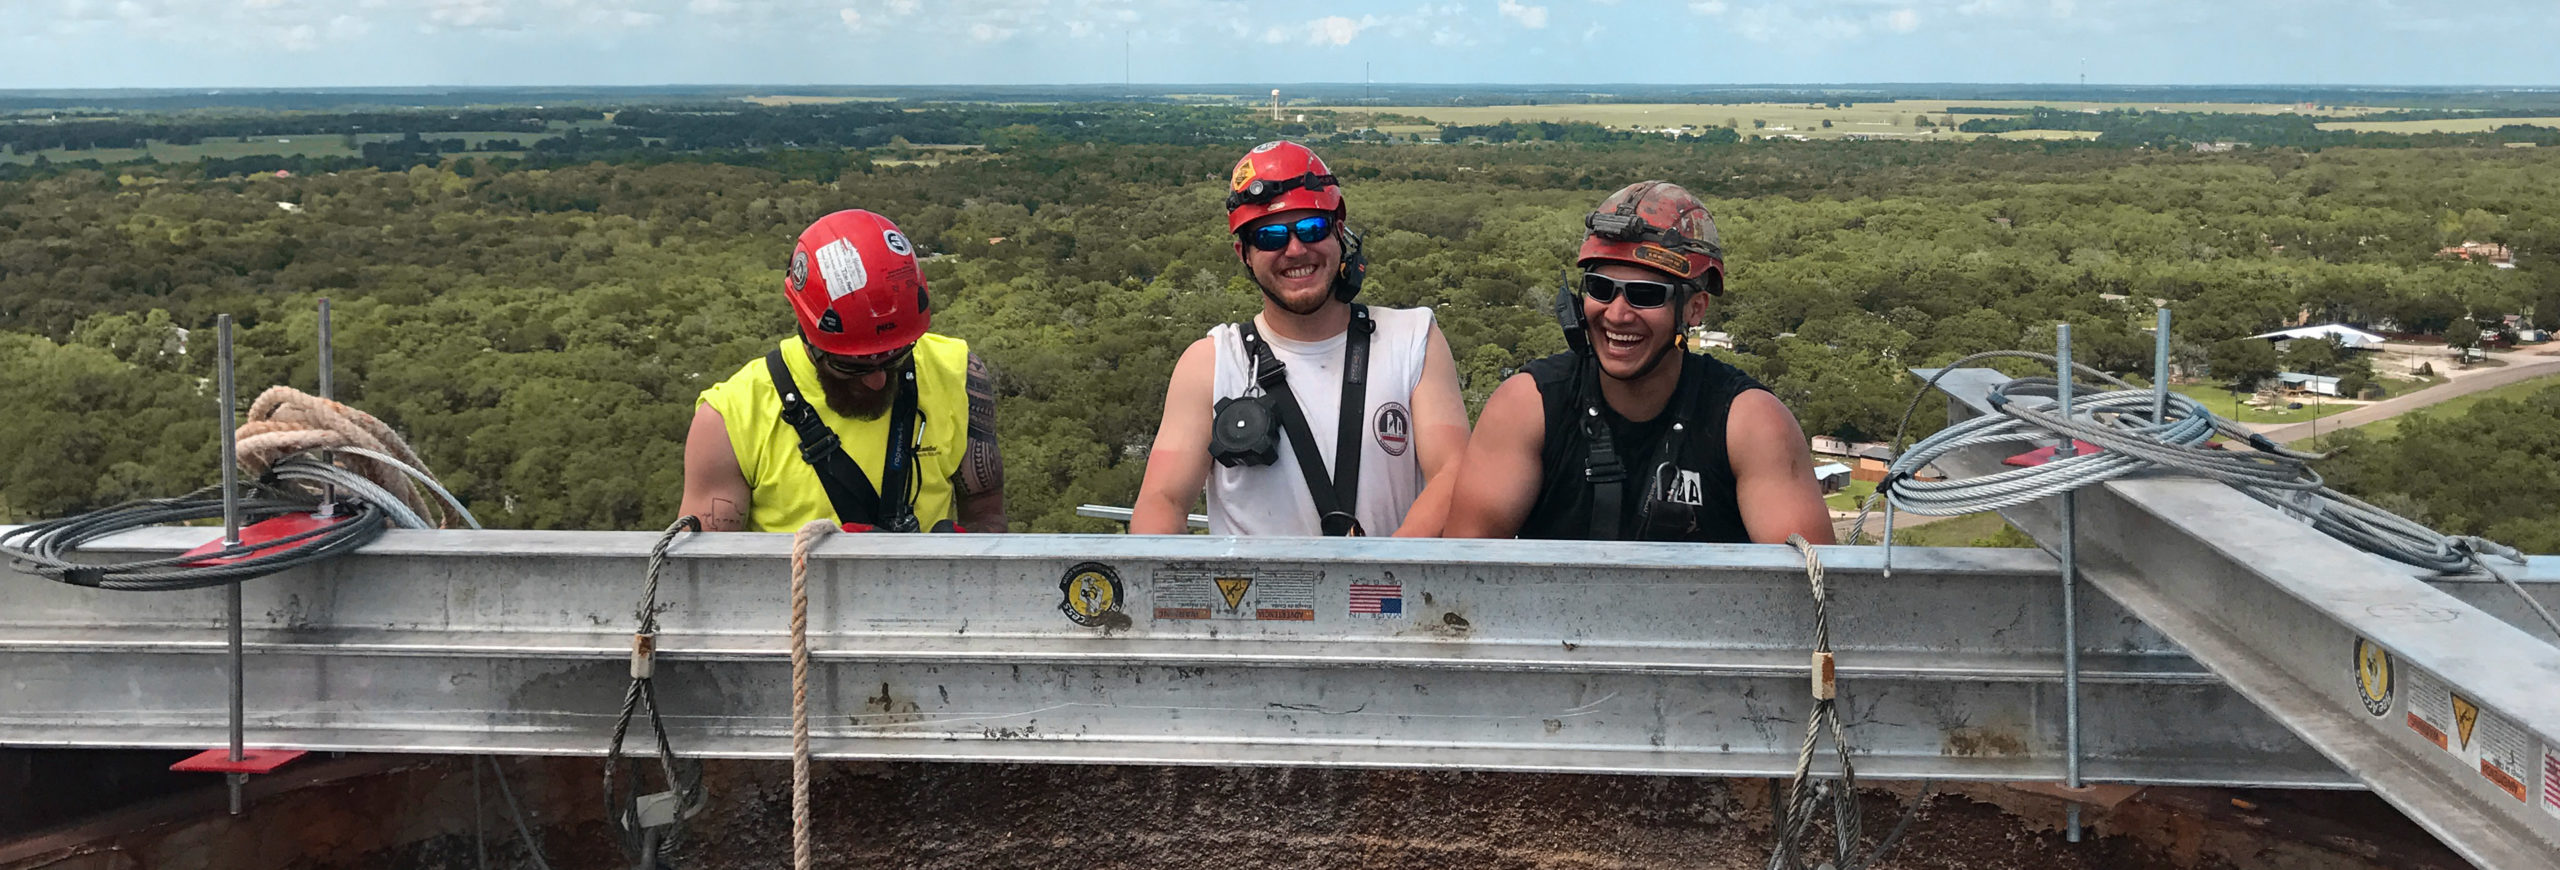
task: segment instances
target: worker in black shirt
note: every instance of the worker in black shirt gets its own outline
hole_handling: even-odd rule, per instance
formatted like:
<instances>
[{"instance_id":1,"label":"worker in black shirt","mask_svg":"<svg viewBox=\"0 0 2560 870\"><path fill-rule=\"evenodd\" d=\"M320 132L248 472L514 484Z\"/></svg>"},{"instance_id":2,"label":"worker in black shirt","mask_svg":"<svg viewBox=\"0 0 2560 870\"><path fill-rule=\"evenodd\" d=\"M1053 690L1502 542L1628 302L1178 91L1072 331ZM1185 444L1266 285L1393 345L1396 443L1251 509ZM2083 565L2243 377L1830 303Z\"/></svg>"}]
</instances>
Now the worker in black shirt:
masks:
<instances>
[{"instance_id":1,"label":"worker in black shirt","mask_svg":"<svg viewBox=\"0 0 2560 870\"><path fill-rule=\"evenodd\" d=\"M1835 540L1806 441L1794 416L1761 384L1734 367L1704 354L1685 352L1685 333L1724 290L1722 249L1711 215L1691 193L1668 182L1646 181L1620 189L1585 218L1589 232L1578 251L1579 281L1559 296L1559 315L1572 350L1535 361L1501 385L1488 400L1463 460L1444 535L1467 537L1777 543L1796 533L1819 545Z\"/></svg>"}]
</instances>

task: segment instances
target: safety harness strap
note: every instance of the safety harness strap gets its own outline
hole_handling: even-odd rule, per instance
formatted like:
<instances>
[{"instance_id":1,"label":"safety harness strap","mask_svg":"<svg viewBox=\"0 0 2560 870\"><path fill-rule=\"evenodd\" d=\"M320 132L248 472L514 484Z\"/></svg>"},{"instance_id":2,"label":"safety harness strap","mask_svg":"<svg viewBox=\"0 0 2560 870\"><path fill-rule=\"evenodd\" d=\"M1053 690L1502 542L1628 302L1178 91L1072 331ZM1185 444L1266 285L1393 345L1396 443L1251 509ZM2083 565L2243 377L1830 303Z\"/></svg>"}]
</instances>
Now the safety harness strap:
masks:
<instances>
[{"instance_id":1,"label":"safety harness strap","mask_svg":"<svg viewBox=\"0 0 2560 870\"><path fill-rule=\"evenodd\" d=\"M893 501L881 498L855 460L845 451L838 435L824 423L814 406L807 401L778 348L768 352L764 359L782 404L782 419L798 433L800 456L811 466L831 503L839 523L862 523L881 531L911 532L920 530L909 486L913 460L914 429L919 410L916 376L912 366L894 374L900 381L893 403L882 477L882 489L899 497Z\"/></svg>"},{"instance_id":2,"label":"safety harness strap","mask_svg":"<svg viewBox=\"0 0 2560 870\"><path fill-rule=\"evenodd\" d=\"M1325 476L1325 465L1310 426L1286 379L1285 365L1276 358L1250 319L1238 325L1244 344L1255 361L1257 383L1272 400L1319 515L1322 531L1329 536L1365 536L1356 516L1361 460L1361 431L1366 409L1365 385L1369 366L1370 339L1375 327L1365 305L1353 304L1350 330L1346 337L1344 370L1334 464L1329 482Z\"/></svg>"}]
</instances>

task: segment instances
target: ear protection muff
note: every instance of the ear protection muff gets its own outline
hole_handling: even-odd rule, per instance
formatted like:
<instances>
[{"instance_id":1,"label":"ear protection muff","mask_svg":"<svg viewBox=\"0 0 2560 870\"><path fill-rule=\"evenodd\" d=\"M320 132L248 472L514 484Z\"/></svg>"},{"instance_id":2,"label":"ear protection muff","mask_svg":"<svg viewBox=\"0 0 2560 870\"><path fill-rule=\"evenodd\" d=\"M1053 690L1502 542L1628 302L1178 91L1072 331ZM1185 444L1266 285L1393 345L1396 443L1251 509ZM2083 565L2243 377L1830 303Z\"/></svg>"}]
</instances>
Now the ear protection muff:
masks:
<instances>
[{"instance_id":1,"label":"ear protection muff","mask_svg":"<svg viewBox=\"0 0 2560 870\"><path fill-rule=\"evenodd\" d=\"M1360 236L1350 230L1346 222L1341 230L1344 252L1341 263L1331 284L1332 295L1337 301L1350 302L1358 294L1365 280L1367 264Z\"/></svg>"}]
</instances>

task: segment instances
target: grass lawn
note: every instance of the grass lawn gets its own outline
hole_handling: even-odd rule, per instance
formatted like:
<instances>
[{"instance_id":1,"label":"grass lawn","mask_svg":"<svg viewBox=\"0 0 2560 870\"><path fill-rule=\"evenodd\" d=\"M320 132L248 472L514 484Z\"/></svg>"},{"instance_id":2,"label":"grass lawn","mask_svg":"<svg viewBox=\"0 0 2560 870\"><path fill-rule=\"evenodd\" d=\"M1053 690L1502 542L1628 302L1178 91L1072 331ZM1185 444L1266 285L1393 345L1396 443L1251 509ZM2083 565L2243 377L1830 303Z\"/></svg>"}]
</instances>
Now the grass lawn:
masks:
<instances>
[{"instance_id":1,"label":"grass lawn","mask_svg":"<svg viewBox=\"0 0 2560 870\"><path fill-rule=\"evenodd\" d=\"M1917 527L1896 530L1895 539L1898 545L1944 547L1994 546L1999 547L2033 547L2032 540L2010 528L1996 513L1982 513L1941 520ZM1869 528L1881 531L1881 519L1871 521Z\"/></svg>"},{"instance_id":2,"label":"grass lawn","mask_svg":"<svg viewBox=\"0 0 2560 870\"><path fill-rule=\"evenodd\" d=\"M2322 400L2316 404L2304 397L2303 408L2296 410L2281 407L2257 408L2247 404L2248 396L2239 396L2238 421L2245 423L2295 423L2344 412L2362 405ZM2230 418L2234 411L2234 393L2208 384L2172 385L2172 390L2197 400L2215 414Z\"/></svg>"},{"instance_id":3,"label":"grass lawn","mask_svg":"<svg viewBox=\"0 0 2560 870\"><path fill-rule=\"evenodd\" d=\"M2369 438L2380 439L2389 437L2395 433L2401 421L2415 415L2430 415L2443 413L2460 414L2482 401L2493 398L2512 400L2521 400L2544 389L2560 386L2560 374L2537 377L2459 397L2354 428ZM2312 443L2309 438L2296 443L2308 447Z\"/></svg>"},{"instance_id":4,"label":"grass lawn","mask_svg":"<svg viewBox=\"0 0 2560 870\"><path fill-rule=\"evenodd\" d=\"M1861 502L1874 492L1875 482L1852 480L1843 491L1826 496L1825 500L1832 510L1847 511L1857 511Z\"/></svg>"}]
</instances>

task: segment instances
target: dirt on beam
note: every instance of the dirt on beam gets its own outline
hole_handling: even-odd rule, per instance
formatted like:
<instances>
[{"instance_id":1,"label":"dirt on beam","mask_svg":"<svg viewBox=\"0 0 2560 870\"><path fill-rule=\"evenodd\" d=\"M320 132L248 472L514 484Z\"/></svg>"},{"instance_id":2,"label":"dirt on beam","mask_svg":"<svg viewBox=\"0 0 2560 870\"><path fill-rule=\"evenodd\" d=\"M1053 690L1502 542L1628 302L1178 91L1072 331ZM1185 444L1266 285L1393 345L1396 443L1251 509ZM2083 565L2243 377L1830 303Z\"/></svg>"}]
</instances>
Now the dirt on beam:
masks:
<instances>
[{"instance_id":1,"label":"dirt on beam","mask_svg":"<svg viewBox=\"0 0 2560 870\"><path fill-rule=\"evenodd\" d=\"M1255 768L822 763L814 798L818 865L983 870L988 868L1335 867L1396 868L1760 868L1770 852L1771 781L1673 777ZM483 849L491 867L531 866L488 767L482 769L478 834L473 826L473 766L464 758L412 759L262 793L241 818L222 812L218 783L29 837L0 839L0 870L73 870L164 866L270 868L476 867ZM1972 784L1935 792L1882 868L2411 868L2460 868L2463 862L2367 793L2153 788L2114 796L2088 813L2094 829L2083 844L2063 841L2061 800L2037 790ZM783 867L790 853L788 766L777 762L713 762L705 768L711 803L685 829L669 857L691 870ZM565 870L632 866L600 820L599 763L591 759L506 759L512 787L551 866ZM1870 844L1890 831L1920 789L1894 783L1862 794L1863 829ZM1821 824L1806 838L1809 858L1829 857L1829 832Z\"/></svg>"}]
</instances>

